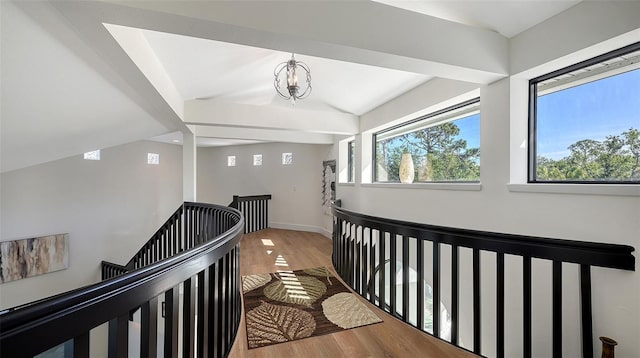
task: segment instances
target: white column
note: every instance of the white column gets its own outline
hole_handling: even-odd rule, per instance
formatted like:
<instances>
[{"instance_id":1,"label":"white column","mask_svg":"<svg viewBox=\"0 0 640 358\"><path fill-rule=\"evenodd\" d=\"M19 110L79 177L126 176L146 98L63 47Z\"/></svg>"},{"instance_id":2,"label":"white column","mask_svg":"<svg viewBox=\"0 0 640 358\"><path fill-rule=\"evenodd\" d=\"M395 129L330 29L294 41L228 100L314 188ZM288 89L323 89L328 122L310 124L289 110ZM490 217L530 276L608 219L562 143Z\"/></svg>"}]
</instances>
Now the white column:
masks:
<instances>
[{"instance_id":1,"label":"white column","mask_svg":"<svg viewBox=\"0 0 640 358\"><path fill-rule=\"evenodd\" d=\"M197 167L197 157L196 138L194 134L189 131L183 134L183 200L195 202L196 201Z\"/></svg>"}]
</instances>

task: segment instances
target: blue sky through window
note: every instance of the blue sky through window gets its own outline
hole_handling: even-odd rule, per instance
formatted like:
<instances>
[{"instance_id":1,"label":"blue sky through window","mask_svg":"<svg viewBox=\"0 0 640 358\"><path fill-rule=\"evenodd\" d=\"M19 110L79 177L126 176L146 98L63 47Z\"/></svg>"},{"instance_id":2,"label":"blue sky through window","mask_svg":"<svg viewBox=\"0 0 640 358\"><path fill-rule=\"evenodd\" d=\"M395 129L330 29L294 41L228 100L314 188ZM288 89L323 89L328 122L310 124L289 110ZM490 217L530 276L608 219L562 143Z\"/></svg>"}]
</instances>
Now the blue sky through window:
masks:
<instances>
[{"instance_id":1,"label":"blue sky through window","mask_svg":"<svg viewBox=\"0 0 640 358\"><path fill-rule=\"evenodd\" d=\"M618 135L632 128L640 129L640 68L600 80L588 83L538 97L537 130L537 155L556 160L567 156L571 153L567 149L571 144L584 139L591 139L601 141L608 135Z\"/></svg>"},{"instance_id":2,"label":"blue sky through window","mask_svg":"<svg viewBox=\"0 0 640 358\"><path fill-rule=\"evenodd\" d=\"M465 139L467 142L467 148L480 148L480 114L476 114L458 120L454 122L459 128L460 132L458 136L455 137L458 139Z\"/></svg>"}]
</instances>

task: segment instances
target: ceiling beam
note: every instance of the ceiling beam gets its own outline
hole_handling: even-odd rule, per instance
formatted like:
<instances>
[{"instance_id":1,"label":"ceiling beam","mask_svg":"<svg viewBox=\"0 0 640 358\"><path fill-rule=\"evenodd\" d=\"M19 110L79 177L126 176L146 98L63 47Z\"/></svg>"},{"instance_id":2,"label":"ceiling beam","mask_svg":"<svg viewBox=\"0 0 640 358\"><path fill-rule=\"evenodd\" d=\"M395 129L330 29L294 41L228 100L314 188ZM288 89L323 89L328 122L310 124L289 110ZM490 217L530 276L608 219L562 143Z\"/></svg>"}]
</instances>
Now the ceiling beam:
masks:
<instances>
[{"instance_id":1,"label":"ceiling beam","mask_svg":"<svg viewBox=\"0 0 640 358\"><path fill-rule=\"evenodd\" d=\"M400 70L440 77L486 84L504 77L508 74L508 40L497 33L428 16L369 1L110 1L74 3L73 7L81 6L103 22L246 45ZM387 26L392 18L394 26Z\"/></svg>"},{"instance_id":2,"label":"ceiling beam","mask_svg":"<svg viewBox=\"0 0 640 358\"><path fill-rule=\"evenodd\" d=\"M273 106L262 106L234 103L218 99L209 99L207 100L193 100L184 102L185 114L184 119L187 124L224 126L229 127L247 127L269 129L267 128L312 133L321 133L351 135L358 133L359 129L359 121L357 116L348 113L308 110L295 107Z\"/></svg>"},{"instance_id":3,"label":"ceiling beam","mask_svg":"<svg viewBox=\"0 0 640 358\"><path fill-rule=\"evenodd\" d=\"M255 128L222 127L217 126L188 125L197 137L202 137L232 139L252 140L270 142L306 143L307 144L333 144L334 138L332 134L319 133L301 132L286 130L267 129Z\"/></svg>"}]
</instances>

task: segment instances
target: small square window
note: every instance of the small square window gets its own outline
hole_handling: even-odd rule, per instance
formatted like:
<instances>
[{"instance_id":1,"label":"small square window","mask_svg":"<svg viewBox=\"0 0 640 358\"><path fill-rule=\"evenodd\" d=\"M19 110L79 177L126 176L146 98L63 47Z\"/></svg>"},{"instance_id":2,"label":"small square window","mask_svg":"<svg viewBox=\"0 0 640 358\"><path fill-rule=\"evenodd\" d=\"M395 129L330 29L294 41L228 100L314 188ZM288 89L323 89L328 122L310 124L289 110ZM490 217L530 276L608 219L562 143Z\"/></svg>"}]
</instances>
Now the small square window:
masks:
<instances>
[{"instance_id":1,"label":"small square window","mask_svg":"<svg viewBox=\"0 0 640 358\"><path fill-rule=\"evenodd\" d=\"M284 165L288 165L292 164L293 160L293 154L291 153L282 153L282 164Z\"/></svg>"},{"instance_id":2,"label":"small square window","mask_svg":"<svg viewBox=\"0 0 640 358\"><path fill-rule=\"evenodd\" d=\"M236 157L234 156L228 156L227 159L227 166L232 167L236 166Z\"/></svg>"},{"instance_id":3,"label":"small square window","mask_svg":"<svg viewBox=\"0 0 640 358\"><path fill-rule=\"evenodd\" d=\"M84 155L84 159L87 160L100 160L100 150L94 150L96 151L85 152Z\"/></svg>"},{"instance_id":4,"label":"small square window","mask_svg":"<svg viewBox=\"0 0 640 358\"><path fill-rule=\"evenodd\" d=\"M148 153L148 158L147 163L153 165L159 165L159 161L160 157L159 154L155 153Z\"/></svg>"},{"instance_id":5,"label":"small square window","mask_svg":"<svg viewBox=\"0 0 640 358\"><path fill-rule=\"evenodd\" d=\"M262 154L256 154L254 155L253 156L253 165L256 166L261 166L262 164Z\"/></svg>"}]
</instances>

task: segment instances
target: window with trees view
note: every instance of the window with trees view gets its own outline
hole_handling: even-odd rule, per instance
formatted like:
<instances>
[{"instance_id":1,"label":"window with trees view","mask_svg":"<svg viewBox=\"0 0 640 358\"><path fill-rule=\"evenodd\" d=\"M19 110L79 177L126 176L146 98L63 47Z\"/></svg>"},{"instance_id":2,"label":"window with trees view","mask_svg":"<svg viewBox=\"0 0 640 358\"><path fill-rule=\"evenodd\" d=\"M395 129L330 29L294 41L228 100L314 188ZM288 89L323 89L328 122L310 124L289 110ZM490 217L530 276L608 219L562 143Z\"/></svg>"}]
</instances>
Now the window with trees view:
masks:
<instances>
[{"instance_id":1,"label":"window with trees view","mask_svg":"<svg viewBox=\"0 0 640 358\"><path fill-rule=\"evenodd\" d=\"M414 163L414 177L416 182L478 182L480 177L480 98L472 100L432 113L395 127L389 128L374 134L375 151L374 156L374 181L379 182L398 182L400 161L403 153L410 153Z\"/></svg>"},{"instance_id":2,"label":"window with trees view","mask_svg":"<svg viewBox=\"0 0 640 358\"><path fill-rule=\"evenodd\" d=\"M530 81L530 104L529 183L640 183L640 42L534 79Z\"/></svg>"}]
</instances>

